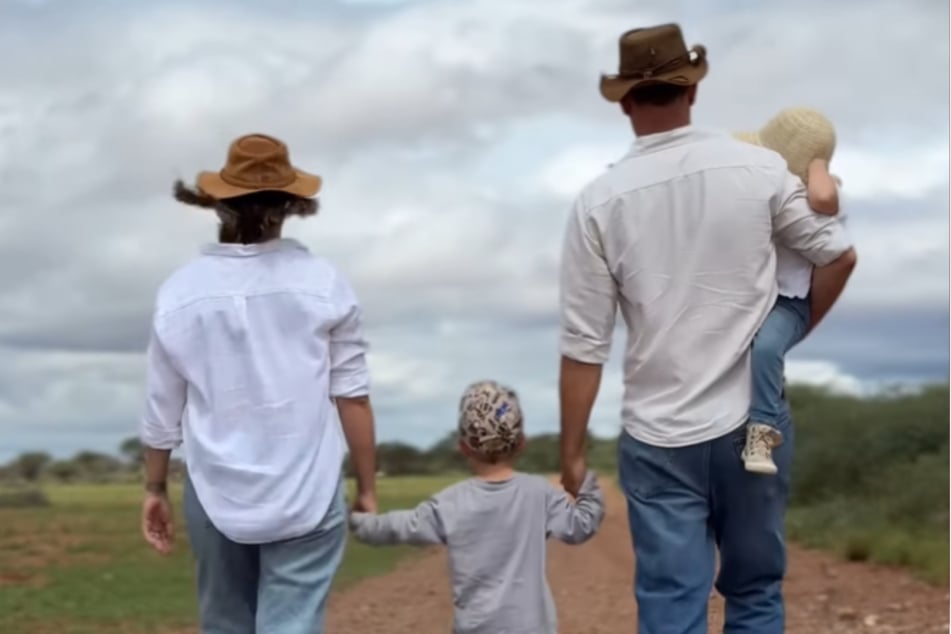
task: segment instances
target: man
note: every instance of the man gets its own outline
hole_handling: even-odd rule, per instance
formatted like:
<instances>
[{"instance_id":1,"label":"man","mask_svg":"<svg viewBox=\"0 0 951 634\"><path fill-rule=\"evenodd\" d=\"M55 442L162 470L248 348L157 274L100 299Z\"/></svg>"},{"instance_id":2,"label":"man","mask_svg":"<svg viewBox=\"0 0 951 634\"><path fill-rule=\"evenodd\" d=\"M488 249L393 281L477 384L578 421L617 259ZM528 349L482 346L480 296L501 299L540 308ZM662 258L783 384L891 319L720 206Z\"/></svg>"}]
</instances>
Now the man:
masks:
<instances>
[{"instance_id":1,"label":"man","mask_svg":"<svg viewBox=\"0 0 951 634\"><path fill-rule=\"evenodd\" d=\"M751 393L750 344L776 299L775 240L816 265L816 283L812 290L813 321L820 319L840 294L856 262L843 228L833 219L813 214L806 203L804 187L776 153L689 126L698 83L707 73L706 49L699 45L688 51L677 24L628 31L620 39L620 73L601 80L601 96L619 104L638 137L629 153L581 192L570 215L564 245L561 284L561 451L563 483L571 493L577 490L585 469L584 436L612 339L618 305L628 330L624 364L625 387L619 461L637 559L635 581L640 634L699 634L707 631L707 604L719 546L720 572L715 585L726 601L726 632L781 633L784 620L781 585L785 570L784 521L794 437L787 407L778 424L786 441L773 453L779 473L771 478L746 471L740 458Z\"/></svg>"}]
</instances>

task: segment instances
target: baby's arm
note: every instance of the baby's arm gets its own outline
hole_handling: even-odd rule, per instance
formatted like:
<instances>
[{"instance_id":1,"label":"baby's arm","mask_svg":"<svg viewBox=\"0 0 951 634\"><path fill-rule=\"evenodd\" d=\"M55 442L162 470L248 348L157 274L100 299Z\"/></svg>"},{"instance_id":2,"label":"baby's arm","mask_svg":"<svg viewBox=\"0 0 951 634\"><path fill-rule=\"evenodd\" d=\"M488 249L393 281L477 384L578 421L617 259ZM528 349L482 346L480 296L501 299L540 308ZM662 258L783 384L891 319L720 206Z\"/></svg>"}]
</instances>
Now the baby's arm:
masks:
<instances>
[{"instance_id":1,"label":"baby's arm","mask_svg":"<svg viewBox=\"0 0 951 634\"><path fill-rule=\"evenodd\" d=\"M402 510L379 514L362 513L356 512L351 515L350 523L352 531L357 540L374 546L406 544L419 546L445 544L445 535L439 514L438 505L435 499L429 499L412 510Z\"/></svg>"},{"instance_id":2,"label":"baby's arm","mask_svg":"<svg viewBox=\"0 0 951 634\"><path fill-rule=\"evenodd\" d=\"M810 207L819 214L833 216L839 213L838 186L834 177L830 174L828 161L820 159L814 159L808 167L807 199Z\"/></svg>"},{"instance_id":3,"label":"baby's arm","mask_svg":"<svg viewBox=\"0 0 951 634\"><path fill-rule=\"evenodd\" d=\"M589 471L585 477L576 500L572 501L563 490L551 486L548 495L547 511L548 517L547 525L549 534L566 543L573 544L580 544L592 537L600 526L604 513L604 505L602 493L598 486L595 474Z\"/></svg>"}]
</instances>

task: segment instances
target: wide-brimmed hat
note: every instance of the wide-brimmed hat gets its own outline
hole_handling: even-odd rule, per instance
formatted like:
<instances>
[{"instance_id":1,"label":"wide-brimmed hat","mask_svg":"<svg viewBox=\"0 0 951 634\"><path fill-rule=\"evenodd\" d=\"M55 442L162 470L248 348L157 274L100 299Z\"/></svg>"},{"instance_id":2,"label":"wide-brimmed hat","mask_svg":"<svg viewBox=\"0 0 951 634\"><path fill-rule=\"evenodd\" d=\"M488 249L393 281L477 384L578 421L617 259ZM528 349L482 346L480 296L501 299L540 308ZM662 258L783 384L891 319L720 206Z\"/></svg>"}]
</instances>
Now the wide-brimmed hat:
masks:
<instances>
[{"instance_id":1,"label":"wide-brimmed hat","mask_svg":"<svg viewBox=\"0 0 951 634\"><path fill-rule=\"evenodd\" d=\"M759 130L755 132L735 132L735 137L745 142L768 148L778 153L786 160L789 171L806 181L809 164L815 159L831 160L836 146L836 133L832 122L824 115L815 109L804 107L786 108L776 115Z\"/></svg>"},{"instance_id":2,"label":"wide-brimmed hat","mask_svg":"<svg viewBox=\"0 0 951 634\"><path fill-rule=\"evenodd\" d=\"M657 26L626 31L619 39L619 69L617 75L601 75L600 92L605 99L611 102L618 102L633 88L639 85L651 83L663 83L684 86L697 84L709 72L705 46L697 45L688 50L680 28L676 23Z\"/></svg>"},{"instance_id":3,"label":"wide-brimmed hat","mask_svg":"<svg viewBox=\"0 0 951 634\"><path fill-rule=\"evenodd\" d=\"M230 144L225 166L217 172L206 171L199 173L196 184L200 190L214 198L224 200L262 191L279 191L306 198L314 197L320 190L322 181L320 177L295 168L291 163L287 146L281 140L262 134L248 134L237 139Z\"/></svg>"}]
</instances>

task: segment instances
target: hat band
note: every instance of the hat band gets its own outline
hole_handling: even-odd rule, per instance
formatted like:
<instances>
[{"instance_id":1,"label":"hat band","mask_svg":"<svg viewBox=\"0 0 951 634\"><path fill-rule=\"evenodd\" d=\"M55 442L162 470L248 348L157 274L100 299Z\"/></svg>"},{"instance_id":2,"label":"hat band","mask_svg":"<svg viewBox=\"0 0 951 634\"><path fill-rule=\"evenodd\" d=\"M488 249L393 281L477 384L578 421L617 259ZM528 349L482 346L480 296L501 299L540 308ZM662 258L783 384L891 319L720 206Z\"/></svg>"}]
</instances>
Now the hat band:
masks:
<instances>
[{"instance_id":1,"label":"hat band","mask_svg":"<svg viewBox=\"0 0 951 634\"><path fill-rule=\"evenodd\" d=\"M286 177L272 172L263 174L258 177L249 179L241 178L229 173L226 169L222 169L218 174L224 182L230 185L247 189L258 189L264 187L285 187L293 183L297 177L292 169Z\"/></svg>"},{"instance_id":2,"label":"hat band","mask_svg":"<svg viewBox=\"0 0 951 634\"><path fill-rule=\"evenodd\" d=\"M624 79L645 80L674 71L684 66L699 64L705 57L705 49L701 46L697 46L682 55L676 57L665 62L646 69L626 71L621 69L617 78Z\"/></svg>"}]
</instances>

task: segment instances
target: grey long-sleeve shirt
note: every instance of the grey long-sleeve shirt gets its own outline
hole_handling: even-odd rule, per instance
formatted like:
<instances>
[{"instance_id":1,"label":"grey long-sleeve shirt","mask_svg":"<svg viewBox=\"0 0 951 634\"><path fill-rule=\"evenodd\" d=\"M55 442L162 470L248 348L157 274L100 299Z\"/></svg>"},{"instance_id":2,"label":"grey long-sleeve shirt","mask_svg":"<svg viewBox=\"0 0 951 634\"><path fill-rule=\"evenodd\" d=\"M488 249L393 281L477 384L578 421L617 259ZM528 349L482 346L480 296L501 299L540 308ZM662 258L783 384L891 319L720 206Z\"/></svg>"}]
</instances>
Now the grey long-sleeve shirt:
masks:
<instances>
[{"instance_id":1,"label":"grey long-sleeve shirt","mask_svg":"<svg viewBox=\"0 0 951 634\"><path fill-rule=\"evenodd\" d=\"M546 578L546 539L551 536L570 544L582 543L591 537L599 527L604 513L603 498L593 473L588 472L576 502L543 477L518 473L505 482L491 482L472 478L448 487L412 510L396 511L378 515L353 513L350 525L357 540L376 545L404 544L421 545L445 544L448 548L455 612L454 634L555 634L557 630L555 606Z\"/></svg>"}]
</instances>

